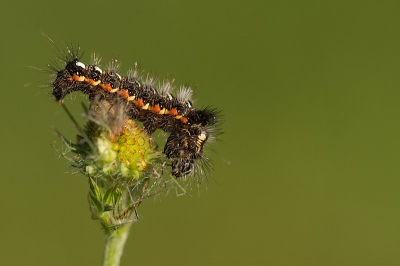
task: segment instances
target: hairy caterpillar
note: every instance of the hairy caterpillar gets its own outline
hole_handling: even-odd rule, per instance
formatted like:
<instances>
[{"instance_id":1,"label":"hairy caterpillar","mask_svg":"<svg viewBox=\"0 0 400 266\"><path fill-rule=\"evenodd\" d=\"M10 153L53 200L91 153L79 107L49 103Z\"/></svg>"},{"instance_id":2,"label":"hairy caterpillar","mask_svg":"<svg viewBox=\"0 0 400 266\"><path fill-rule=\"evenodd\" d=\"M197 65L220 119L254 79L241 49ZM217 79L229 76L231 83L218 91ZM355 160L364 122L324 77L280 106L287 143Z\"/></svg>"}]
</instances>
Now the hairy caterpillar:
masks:
<instances>
[{"instance_id":1,"label":"hairy caterpillar","mask_svg":"<svg viewBox=\"0 0 400 266\"><path fill-rule=\"evenodd\" d=\"M89 99L100 98L111 101L116 99L127 102L129 110L128 116L143 123L145 130L151 134L158 128L170 134L163 151L171 161L172 167L172 174L177 177L188 175L192 172L196 163L201 162L203 167L209 166L209 162L203 155L203 148L207 141L215 138L220 121L218 117L219 113L216 109L209 107L197 110L192 104L191 99L192 92L190 88L181 88L175 97L171 93L172 83L167 81L161 84L158 89L154 87L154 82L150 81L143 82L139 81L139 75L137 71L129 71L127 76L118 75L118 66L113 62L108 69L103 71L99 66L100 60L94 57L92 64L86 65L80 61L81 55L79 47L73 47L72 49L68 48L66 53L62 53L63 67L51 67L58 73L52 87L52 92L57 102L61 103L65 96L75 91L80 91L89 95Z\"/></svg>"}]
</instances>

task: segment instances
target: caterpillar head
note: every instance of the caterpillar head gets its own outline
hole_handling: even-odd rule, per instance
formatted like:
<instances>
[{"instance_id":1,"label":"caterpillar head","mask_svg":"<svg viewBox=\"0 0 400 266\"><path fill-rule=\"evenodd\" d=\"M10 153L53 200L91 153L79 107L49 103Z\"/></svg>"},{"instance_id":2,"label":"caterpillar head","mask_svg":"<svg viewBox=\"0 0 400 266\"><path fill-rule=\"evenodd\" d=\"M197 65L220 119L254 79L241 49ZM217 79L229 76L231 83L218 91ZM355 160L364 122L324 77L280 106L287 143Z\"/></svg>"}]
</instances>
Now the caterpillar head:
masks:
<instances>
[{"instance_id":1,"label":"caterpillar head","mask_svg":"<svg viewBox=\"0 0 400 266\"><path fill-rule=\"evenodd\" d=\"M57 77L53 84L53 89L52 93L56 99L57 102L61 103L64 97L68 94L72 92L80 89L78 82L84 80L85 69L85 65L75 58L75 59L67 63L66 68L57 72Z\"/></svg>"},{"instance_id":2,"label":"caterpillar head","mask_svg":"<svg viewBox=\"0 0 400 266\"><path fill-rule=\"evenodd\" d=\"M203 127L210 127L208 128L214 127L219 123L219 119L218 116L219 112L217 110L210 107L206 107L206 108L198 110L197 109L193 109L189 112L187 116L191 124L195 124L200 125Z\"/></svg>"}]
</instances>

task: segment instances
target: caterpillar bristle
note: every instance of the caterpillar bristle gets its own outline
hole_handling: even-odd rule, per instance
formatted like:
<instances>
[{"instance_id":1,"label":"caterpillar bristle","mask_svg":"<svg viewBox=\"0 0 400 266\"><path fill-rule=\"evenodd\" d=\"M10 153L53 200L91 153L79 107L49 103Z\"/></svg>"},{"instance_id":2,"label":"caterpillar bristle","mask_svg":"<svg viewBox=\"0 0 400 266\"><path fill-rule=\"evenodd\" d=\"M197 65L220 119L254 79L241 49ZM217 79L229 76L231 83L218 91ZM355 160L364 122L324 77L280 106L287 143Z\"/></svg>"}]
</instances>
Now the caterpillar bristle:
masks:
<instances>
[{"instance_id":1,"label":"caterpillar bristle","mask_svg":"<svg viewBox=\"0 0 400 266\"><path fill-rule=\"evenodd\" d=\"M143 84L150 87L154 87L154 86L157 81L157 80L151 73L147 73L145 81L144 80Z\"/></svg>"},{"instance_id":2,"label":"caterpillar bristle","mask_svg":"<svg viewBox=\"0 0 400 266\"><path fill-rule=\"evenodd\" d=\"M116 59L112 59L108 64L107 70L111 72L116 72L116 73L120 71L121 65L121 63Z\"/></svg>"},{"instance_id":3,"label":"caterpillar bristle","mask_svg":"<svg viewBox=\"0 0 400 266\"><path fill-rule=\"evenodd\" d=\"M91 55L90 65L91 63L91 65L95 65L100 66L101 60L102 60L101 57L100 58L98 54L97 56L95 52L94 51Z\"/></svg>"},{"instance_id":4,"label":"caterpillar bristle","mask_svg":"<svg viewBox=\"0 0 400 266\"><path fill-rule=\"evenodd\" d=\"M158 91L161 94L159 95L164 95L164 96L169 94L173 91L174 87L174 85L173 87L174 79L170 80L168 79L164 79L160 85Z\"/></svg>"},{"instance_id":5,"label":"caterpillar bristle","mask_svg":"<svg viewBox=\"0 0 400 266\"><path fill-rule=\"evenodd\" d=\"M178 92L176 97L178 101L183 102L187 102L191 101L191 99L193 92L191 88L189 87L181 86Z\"/></svg>"},{"instance_id":6,"label":"caterpillar bristle","mask_svg":"<svg viewBox=\"0 0 400 266\"><path fill-rule=\"evenodd\" d=\"M134 65L134 67L129 69L127 72L127 78L130 80L137 80L141 78L144 73L144 71L140 71L140 67L138 62L135 62Z\"/></svg>"}]
</instances>

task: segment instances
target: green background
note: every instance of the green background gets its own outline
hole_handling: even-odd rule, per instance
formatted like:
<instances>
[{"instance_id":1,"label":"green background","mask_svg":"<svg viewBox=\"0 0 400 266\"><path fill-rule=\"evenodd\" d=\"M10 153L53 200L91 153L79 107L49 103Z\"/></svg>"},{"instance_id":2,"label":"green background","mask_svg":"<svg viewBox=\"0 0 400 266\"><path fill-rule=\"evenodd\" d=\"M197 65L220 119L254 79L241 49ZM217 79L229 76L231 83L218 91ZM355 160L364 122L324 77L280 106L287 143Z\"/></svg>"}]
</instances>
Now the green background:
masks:
<instances>
[{"instance_id":1,"label":"green background","mask_svg":"<svg viewBox=\"0 0 400 266\"><path fill-rule=\"evenodd\" d=\"M68 118L43 85L50 78L43 72L30 67L44 68L56 55L53 45L41 34L43 30L61 49L68 43L79 43L87 53L82 61L89 62L89 54L94 51L102 56L104 64L115 55L124 64L122 73L136 61L162 79L169 73L178 84L195 84L195 106L213 105L224 111L224 119L222 141L213 145L211 155L215 164L212 178L199 189L192 189L193 199L175 196L175 192L145 202L139 210L142 220L133 225L122 260L122 265L400 265L400 103L400 1L101 1L89 1L14 1L3 4L0 11L1 90L0 105L1 124L0 181L0 265L101 265L103 233L98 223L91 220L87 202L87 180L82 176L69 174L70 169L64 159L58 158L50 144L60 142L53 129L57 128L73 139L76 132ZM83 97L78 94L66 103L75 115L79 116Z\"/></svg>"}]
</instances>

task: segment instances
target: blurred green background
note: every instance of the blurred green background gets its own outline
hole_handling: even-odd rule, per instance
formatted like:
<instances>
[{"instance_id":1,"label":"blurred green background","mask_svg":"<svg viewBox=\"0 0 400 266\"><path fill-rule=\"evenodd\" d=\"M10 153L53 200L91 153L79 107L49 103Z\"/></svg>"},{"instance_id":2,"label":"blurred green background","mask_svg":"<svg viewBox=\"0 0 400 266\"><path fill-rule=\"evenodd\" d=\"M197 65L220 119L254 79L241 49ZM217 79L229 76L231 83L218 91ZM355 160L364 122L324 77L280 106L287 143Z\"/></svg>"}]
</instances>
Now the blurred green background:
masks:
<instances>
[{"instance_id":1,"label":"blurred green background","mask_svg":"<svg viewBox=\"0 0 400 266\"><path fill-rule=\"evenodd\" d=\"M60 142L53 127L74 138L76 131L60 106L55 103L48 89L40 86L49 80L47 74L29 67L44 68L56 56L54 48L42 34L42 30L62 49L68 43L78 43L87 53L82 61L87 62L94 50L102 56L104 64L115 55L122 62L124 71L137 60L143 68L163 79L168 73L176 79L176 84L195 84L195 106L213 105L224 111L224 119L222 141L214 145L211 155L215 163L213 177L198 190L193 188L194 199L173 194L146 201L139 210L142 220L133 226L122 260L122 265L400 265L400 74L400 1L102 1L19 1L3 3L0 11L2 92L0 102L2 150L1 154L0 199L1 208L0 265L101 265L103 233L98 223L91 220L87 202L87 180L82 176L69 174L70 169L64 159L58 158L50 144ZM79 116L83 97L77 94L66 103L75 115Z\"/></svg>"}]
</instances>

